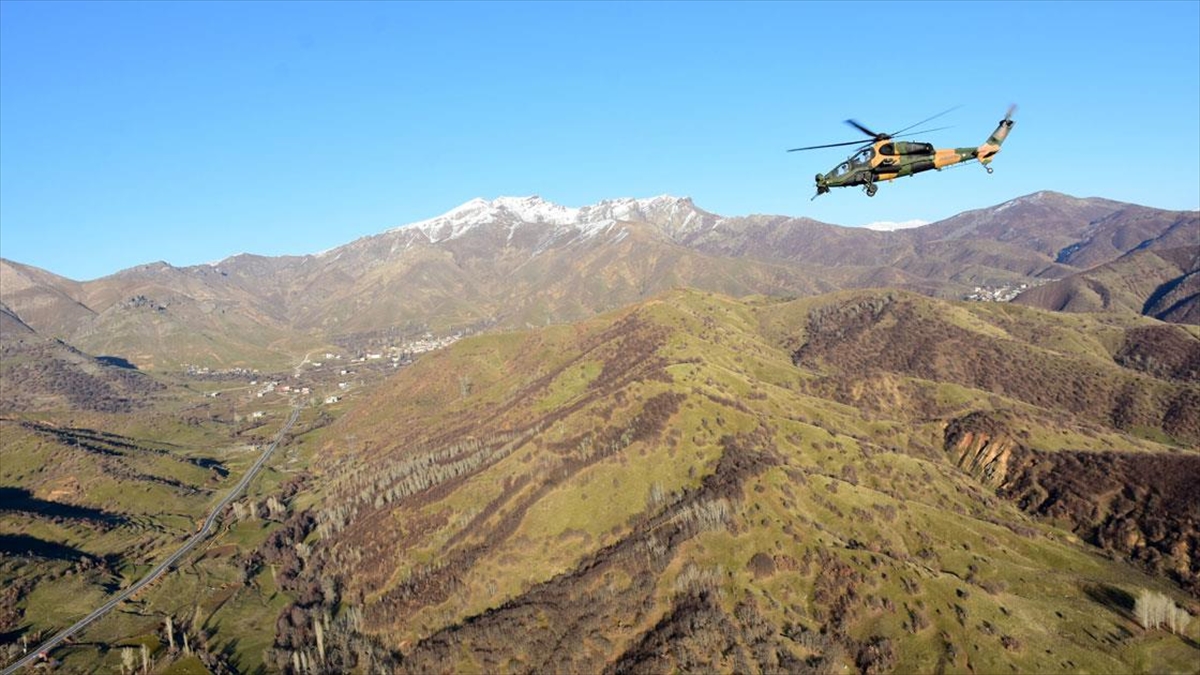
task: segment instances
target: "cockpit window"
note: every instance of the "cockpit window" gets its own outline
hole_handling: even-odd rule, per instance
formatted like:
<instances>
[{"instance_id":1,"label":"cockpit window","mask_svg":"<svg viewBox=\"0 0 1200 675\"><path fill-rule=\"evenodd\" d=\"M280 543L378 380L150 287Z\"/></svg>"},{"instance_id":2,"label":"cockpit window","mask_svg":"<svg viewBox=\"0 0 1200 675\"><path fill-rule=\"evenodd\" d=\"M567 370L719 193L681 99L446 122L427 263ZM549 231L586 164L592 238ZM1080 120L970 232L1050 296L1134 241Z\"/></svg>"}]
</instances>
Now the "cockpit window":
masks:
<instances>
[{"instance_id":1,"label":"cockpit window","mask_svg":"<svg viewBox=\"0 0 1200 675\"><path fill-rule=\"evenodd\" d=\"M870 147L864 149L852 157L851 164L857 167L868 166L870 162L875 156L874 149Z\"/></svg>"},{"instance_id":2,"label":"cockpit window","mask_svg":"<svg viewBox=\"0 0 1200 675\"><path fill-rule=\"evenodd\" d=\"M842 177L850 172L850 162L848 161L843 163L836 167L833 173L837 177Z\"/></svg>"}]
</instances>

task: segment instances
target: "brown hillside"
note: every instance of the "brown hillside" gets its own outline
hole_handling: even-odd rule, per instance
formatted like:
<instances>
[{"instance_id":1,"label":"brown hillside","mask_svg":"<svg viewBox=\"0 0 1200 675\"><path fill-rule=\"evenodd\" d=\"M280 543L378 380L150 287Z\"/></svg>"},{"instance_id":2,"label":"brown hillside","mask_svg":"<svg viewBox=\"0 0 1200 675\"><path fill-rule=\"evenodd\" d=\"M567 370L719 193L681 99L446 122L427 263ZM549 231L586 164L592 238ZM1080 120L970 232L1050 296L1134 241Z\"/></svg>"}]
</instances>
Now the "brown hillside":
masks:
<instances>
[{"instance_id":1,"label":"brown hillside","mask_svg":"<svg viewBox=\"0 0 1200 675\"><path fill-rule=\"evenodd\" d=\"M1200 408L1194 407L1200 388L1193 382L1176 384L1141 377L1117 366L1105 353L1065 351L1060 347L1015 340L1011 333L1041 322L1041 317L1000 306L992 310L1017 325L985 331L971 325L972 316L943 311L927 299L896 293L845 296L846 300L817 307L809 314L806 329L792 359L799 365L832 372L826 383L831 394L849 403L857 403L852 383L881 371L932 382L951 383L1021 401L1041 409L1084 418L1123 429L1152 429L1176 436L1182 444L1200 445ZM1179 356L1164 357L1176 362Z\"/></svg>"},{"instance_id":2,"label":"brown hillside","mask_svg":"<svg viewBox=\"0 0 1200 675\"><path fill-rule=\"evenodd\" d=\"M15 341L7 331L0 347L0 378L4 379L0 392L0 412L26 411L79 410L101 412L128 412L146 405L147 400L163 390L164 386L140 372L96 359L58 340L38 338Z\"/></svg>"},{"instance_id":3,"label":"brown hillside","mask_svg":"<svg viewBox=\"0 0 1200 675\"><path fill-rule=\"evenodd\" d=\"M1179 323L1198 323L1200 316L1200 249L1190 246L1170 249L1137 250L1106 264L1024 292L1013 301L1018 304L1056 311L1079 312L1130 312Z\"/></svg>"},{"instance_id":4,"label":"brown hillside","mask_svg":"<svg viewBox=\"0 0 1200 675\"><path fill-rule=\"evenodd\" d=\"M95 312L79 301L81 284L40 269L6 260L0 258L0 301L32 328L45 335L62 337L67 335L94 316Z\"/></svg>"}]
</instances>

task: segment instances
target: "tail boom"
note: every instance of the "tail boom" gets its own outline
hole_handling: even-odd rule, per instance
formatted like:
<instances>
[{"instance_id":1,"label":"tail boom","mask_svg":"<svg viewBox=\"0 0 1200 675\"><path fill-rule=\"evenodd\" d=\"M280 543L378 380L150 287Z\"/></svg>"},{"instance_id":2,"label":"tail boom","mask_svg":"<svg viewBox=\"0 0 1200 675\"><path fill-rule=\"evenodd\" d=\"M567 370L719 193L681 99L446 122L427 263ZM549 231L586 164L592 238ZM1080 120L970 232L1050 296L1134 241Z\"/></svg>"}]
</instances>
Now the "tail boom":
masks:
<instances>
[{"instance_id":1,"label":"tail boom","mask_svg":"<svg viewBox=\"0 0 1200 675\"><path fill-rule=\"evenodd\" d=\"M976 155L982 165L987 166L993 160L995 155L999 153L1003 144L1010 132L1015 122L1011 118L1016 106L1011 106L1004 119L1000 121L996 129L983 144L976 149Z\"/></svg>"}]
</instances>

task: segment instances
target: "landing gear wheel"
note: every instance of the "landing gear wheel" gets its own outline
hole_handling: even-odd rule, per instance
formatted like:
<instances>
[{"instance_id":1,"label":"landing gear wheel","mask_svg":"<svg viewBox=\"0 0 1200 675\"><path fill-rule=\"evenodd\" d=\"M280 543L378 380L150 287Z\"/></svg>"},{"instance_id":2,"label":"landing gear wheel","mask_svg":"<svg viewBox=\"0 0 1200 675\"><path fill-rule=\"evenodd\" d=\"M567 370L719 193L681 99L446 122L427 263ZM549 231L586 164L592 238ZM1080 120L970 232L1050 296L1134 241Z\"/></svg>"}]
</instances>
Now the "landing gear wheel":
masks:
<instances>
[{"instance_id":1,"label":"landing gear wheel","mask_svg":"<svg viewBox=\"0 0 1200 675\"><path fill-rule=\"evenodd\" d=\"M988 174L992 174L994 170L993 168L989 166L985 166L986 171Z\"/></svg>"},{"instance_id":2,"label":"landing gear wheel","mask_svg":"<svg viewBox=\"0 0 1200 675\"><path fill-rule=\"evenodd\" d=\"M876 193L878 188L874 183L869 183L865 186L865 190L868 197L873 197Z\"/></svg>"}]
</instances>

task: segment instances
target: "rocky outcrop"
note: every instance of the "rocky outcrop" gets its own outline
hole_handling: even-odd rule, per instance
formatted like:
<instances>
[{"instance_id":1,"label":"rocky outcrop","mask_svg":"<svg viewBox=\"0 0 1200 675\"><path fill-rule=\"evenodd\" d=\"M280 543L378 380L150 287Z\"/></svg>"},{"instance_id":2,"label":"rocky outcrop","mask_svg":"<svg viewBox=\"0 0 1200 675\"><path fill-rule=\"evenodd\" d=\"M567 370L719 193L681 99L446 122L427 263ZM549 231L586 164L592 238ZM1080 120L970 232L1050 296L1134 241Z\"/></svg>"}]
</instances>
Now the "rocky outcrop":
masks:
<instances>
[{"instance_id":1,"label":"rocky outcrop","mask_svg":"<svg viewBox=\"0 0 1200 675\"><path fill-rule=\"evenodd\" d=\"M1200 598L1200 495L1194 487L1200 484L1200 455L1192 453L1162 454L1127 452L1040 451L1026 448L1013 440L1011 421L995 413L973 413L947 424L943 447L954 464L1026 512L1064 525L1090 544L1121 555L1149 571L1171 579Z\"/></svg>"},{"instance_id":2,"label":"rocky outcrop","mask_svg":"<svg viewBox=\"0 0 1200 675\"><path fill-rule=\"evenodd\" d=\"M1009 477L1011 472L1023 469L1028 460L1030 453L1011 436L1006 421L996 413L976 412L950 422L945 430L945 448L958 468L968 473L982 483L1001 491L1010 485Z\"/></svg>"}]
</instances>

